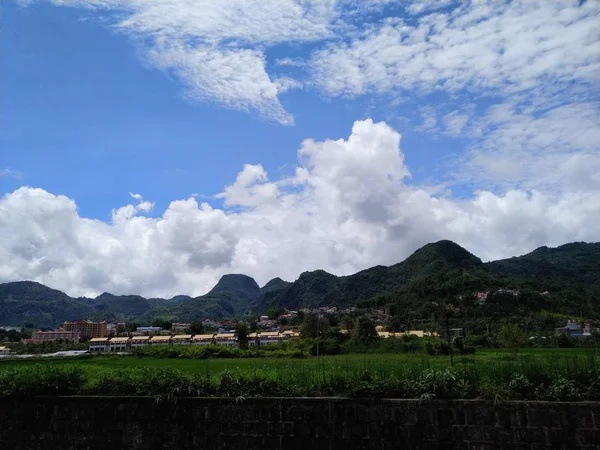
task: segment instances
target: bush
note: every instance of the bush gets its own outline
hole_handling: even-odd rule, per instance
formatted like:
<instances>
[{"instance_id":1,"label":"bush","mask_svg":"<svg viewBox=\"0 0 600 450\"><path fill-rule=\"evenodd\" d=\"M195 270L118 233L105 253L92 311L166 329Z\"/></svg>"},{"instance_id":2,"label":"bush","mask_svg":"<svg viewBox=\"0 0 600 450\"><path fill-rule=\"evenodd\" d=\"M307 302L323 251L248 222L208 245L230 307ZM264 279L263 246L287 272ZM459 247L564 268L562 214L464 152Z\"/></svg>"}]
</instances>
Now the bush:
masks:
<instances>
[{"instance_id":1,"label":"bush","mask_svg":"<svg viewBox=\"0 0 600 450\"><path fill-rule=\"evenodd\" d=\"M21 369L11 369L0 372L0 396L16 396L65 395L78 393L84 383L84 377L81 369L75 366L57 366L36 364L33 368Z\"/></svg>"}]
</instances>

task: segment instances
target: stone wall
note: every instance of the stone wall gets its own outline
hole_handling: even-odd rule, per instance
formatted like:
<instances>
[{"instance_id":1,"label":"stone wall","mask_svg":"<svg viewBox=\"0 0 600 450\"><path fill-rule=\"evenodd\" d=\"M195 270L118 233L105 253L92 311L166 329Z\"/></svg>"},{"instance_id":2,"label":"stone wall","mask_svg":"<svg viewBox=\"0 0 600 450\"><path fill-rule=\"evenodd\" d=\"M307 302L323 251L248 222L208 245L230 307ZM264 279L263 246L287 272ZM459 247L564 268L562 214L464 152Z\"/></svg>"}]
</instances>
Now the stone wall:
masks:
<instances>
[{"instance_id":1,"label":"stone wall","mask_svg":"<svg viewBox=\"0 0 600 450\"><path fill-rule=\"evenodd\" d=\"M151 398L80 397L58 397L54 398L0 399L0 448L13 450L24 449L115 449L284 449L288 450L337 449L468 449L479 450L600 449L600 403L592 402L571 403L515 402L496 404L480 401L441 401L338 399L329 398L249 399L237 402L232 399L179 399L176 403L158 402Z\"/></svg>"}]
</instances>

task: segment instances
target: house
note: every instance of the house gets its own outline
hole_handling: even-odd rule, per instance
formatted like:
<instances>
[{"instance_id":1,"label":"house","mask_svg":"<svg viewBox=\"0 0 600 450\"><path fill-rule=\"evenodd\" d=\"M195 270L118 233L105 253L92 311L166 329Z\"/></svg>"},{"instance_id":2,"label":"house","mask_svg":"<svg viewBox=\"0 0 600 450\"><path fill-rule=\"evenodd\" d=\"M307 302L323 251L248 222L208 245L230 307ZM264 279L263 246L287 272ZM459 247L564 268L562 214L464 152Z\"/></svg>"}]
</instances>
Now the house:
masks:
<instances>
[{"instance_id":1,"label":"house","mask_svg":"<svg viewBox=\"0 0 600 450\"><path fill-rule=\"evenodd\" d=\"M172 323L171 328L172 331L175 332L181 332L191 328L191 324L189 323Z\"/></svg>"},{"instance_id":2,"label":"house","mask_svg":"<svg viewBox=\"0 0 600 450\"><path fill-rule=\"evenodd\" d=\"M108 351L111 352L123 352L128 350L128 343L130 338L128 337L112 337L108 342Z\"/></svg>"},{"instance_id":3,"label":"house","mask_svg":"<svg viewBox=\"0 0 600 450\"><path fill-rule=\"evenodd\" d=\"M10 354L10 348L5 346L0 346L0 356L6 356Z\"/></svg>"},{"instance_id":4,"label":"house","mask_svg":"<svg viewBox=\"0 0 600 450\"><path fill-rule=\"evenodd\" d=\"M298 337L299 335L299 333L291 330L287 330L282 333L280 333L280 340L283 342L288 342L291 338Z\"/></svg>"},{"instance_id":5,"label":"house","mask_svg":"<svg viewBox=\"0 0 600 450\"><path fill-rule=\"evenodd\" d=\"M250 347L258 345L258 332L248 333L248 346Z\"/></svg>"},{"instance_id":6,"label":"house","mask_svg":"<svg viewBox=\"0 0 600 450\"><path fill-rule=\"evenodd\" d=\"M275 344L279 343L279 332L262 332L258 335L259 345L268 345Z\"/></svg>"},{"instance_id":7,"label":"house","mask_svg":"<svg viewBox=\"0 0 600 450\"><path fill-rule=\"evenodd\" d=\"M89 342L89 347L88 347L90 352L104 352L108 351L108 338L103 337L101 338L92 338Z\"/></svg>"},{"instance_id":8,"label":"house","mask_svg":"<svg viewBox=\"0 0 600 450\"><path fill-rule=\"evenodd\" d=\"M191 345L192 335L176 335L171 338L171 343L174 345Z\"/></svg>"},{"instance_id":9,"label":"house","mask_svg":"<svg viewBox=\"0 0 600 450\"><path fill-rule=\"evenodd\" d=\"M197 345L209 345L213 343L213 340L214 334L197 334L199 335L194 335L192 338L192 344Z\"/></svg>"},{"instance_id":10,"label":"house","mask_svg":"<svg viewBox=\"0 0 600 450\"><path fill-rule=\"evenodd\" d=\"M219 333L221 334L216 334L214 337L215 343L221 345L234 346L238 346L238 340L235 334L236 333Z\"/></svg>"},{"instance_id":11,"label":"house","mask_svg":"<svg viewBox=\"0 0 600 450\"><path fill-rule=\"evenodd\" d=\"M143 347L149 344L150 338L149 336L135 336L131 338L130 343L130 347L133 349Z\"/></svg>"},{"instance_id":12,"label":"house","mask_svg":"<svg viewBox=\"0 0 600 450\"><path fill-rule=\"evenodd\" d=\"M386 338L395 337L395 335L393 332L381 331L377 331L378 337L381 338Z\"/></svg>"},{"instance_id":13,"label":"house","mask_svg":"<svg viewBox=\"0 0 600 450\"><path fill-rule=\"evenodd\" d=\"M150 345L169 345L171 341L171 336L152 336L149 341Z\"/></svg>"}]
</instances>

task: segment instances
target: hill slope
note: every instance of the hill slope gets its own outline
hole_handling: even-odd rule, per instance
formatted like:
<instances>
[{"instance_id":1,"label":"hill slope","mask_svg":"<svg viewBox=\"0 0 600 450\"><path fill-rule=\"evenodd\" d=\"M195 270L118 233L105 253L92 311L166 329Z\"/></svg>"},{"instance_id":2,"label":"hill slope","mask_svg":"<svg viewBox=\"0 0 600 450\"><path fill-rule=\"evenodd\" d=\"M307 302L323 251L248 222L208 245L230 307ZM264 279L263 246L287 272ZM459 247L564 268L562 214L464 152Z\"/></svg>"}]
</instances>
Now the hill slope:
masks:
<instances>
[{"instance_id":1,"label":"hill slope","mask_svg":"<svg viewBox=\"0 0 600 450\"><path fill-rule=\"evenodd\" d=\"M136 295L120 296L105 293L93 299L74 299L61 292L34 282L17 282L0 284L0 325L21 325L28 322L40 326L57 326L63 321L87 317L98 319L150 322L156 317L182 321L241 316L246 313L262 313L271 308L296 309L307 306L348 306L363 302L395 302L403 308L417 308L427 298L502 287L555 293L546 299L545 307L569 311L585 306L585 311L600 315L600 243L573 243L554 248L543 247L523 256L486 263L451 241L439 241L420 248L404 261L389 267L375 266L352 275L339 277L321 270L302 273L298 279L291 283L275 278L261 288L251 277L238 274L224 275L209 293L201 297L176 296L169 300L144 298Z\"/></svg>"}]
</instances>

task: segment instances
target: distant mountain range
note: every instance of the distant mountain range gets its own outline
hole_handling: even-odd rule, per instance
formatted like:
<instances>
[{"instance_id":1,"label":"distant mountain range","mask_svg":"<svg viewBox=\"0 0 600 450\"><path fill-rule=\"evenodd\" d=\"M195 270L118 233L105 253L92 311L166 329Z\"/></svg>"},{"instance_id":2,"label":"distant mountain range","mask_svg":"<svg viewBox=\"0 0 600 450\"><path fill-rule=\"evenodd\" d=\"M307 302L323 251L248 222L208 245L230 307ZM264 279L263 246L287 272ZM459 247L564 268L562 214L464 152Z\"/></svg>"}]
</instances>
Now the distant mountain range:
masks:
<instances>
[{"instance_id":1,"label":"distant mountain range","mask_svg":"<svg viewBox=\"0 0 600 450\"><path fill-rule=\"evenodd\" d=\"M348 276L336 276L321 270L302 273L295 282L287 282L276 277L261 288L252 277L239 274L224 275L208 294L194 298L181 294L170 299L146 298L135 295L117 296L106 292L95 298L72 298L62 292L32 281L23 281L0 284L0 325L23 325L27 323L40 327L54 327L66 320L85 318L149 323L156 317L178 321L193 321L208 318L216 319L263 313L271 309L330 306L347 306L375 301L396 303L403 307L412 308L425 298L501 288L530 289L534 291L550 291L556 298L546 307L566 312L580 310L583 304L589 314L600 314L600 243L573 243L554 248L543 247L523 256L486 263L452 241L441 241L423 246L404 261L392 266L376 266Z\"/></svg>"}]
</instances>

